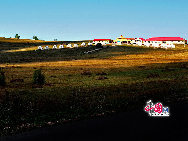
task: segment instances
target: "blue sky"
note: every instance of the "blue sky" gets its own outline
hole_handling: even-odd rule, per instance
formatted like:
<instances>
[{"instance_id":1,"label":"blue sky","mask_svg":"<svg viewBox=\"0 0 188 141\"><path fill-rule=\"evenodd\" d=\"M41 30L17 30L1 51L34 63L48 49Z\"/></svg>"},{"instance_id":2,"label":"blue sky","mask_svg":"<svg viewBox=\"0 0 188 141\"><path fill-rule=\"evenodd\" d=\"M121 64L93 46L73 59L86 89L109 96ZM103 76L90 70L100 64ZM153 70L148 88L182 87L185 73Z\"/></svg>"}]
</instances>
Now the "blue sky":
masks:
<instances>
[{"instance_id":1,"label":"blue sky","mask_svg":"<svg viewBox=\"0 0 188 141\"><path fill-rule=\"evenodd\" d=\"M31 39L34 34L41 39L48 40L53 40L56 38L59 40L81 40L99 38L109 38L114 39L122 34L126 37L141 37L146 38L160 36L180 36L188 39L188 0L5 0L0 0L0 37L14 37L17 32L22 38L27 38Z\"/></svg>"}]
</instances>

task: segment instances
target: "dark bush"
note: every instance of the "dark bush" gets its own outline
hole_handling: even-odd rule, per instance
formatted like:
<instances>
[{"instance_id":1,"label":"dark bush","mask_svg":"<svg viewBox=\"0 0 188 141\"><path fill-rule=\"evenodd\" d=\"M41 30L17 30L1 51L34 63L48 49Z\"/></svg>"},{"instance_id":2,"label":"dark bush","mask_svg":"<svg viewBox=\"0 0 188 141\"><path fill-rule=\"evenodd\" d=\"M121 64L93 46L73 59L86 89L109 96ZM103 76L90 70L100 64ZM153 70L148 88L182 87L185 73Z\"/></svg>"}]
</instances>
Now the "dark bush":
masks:
<instances>
[{"instance_id":1,"label":"dark bush","mask_svg":"<svg viewBox=\"0 0 188 141\"><path fill-rule=\"evenodd\" d=\"M103 48L102 44L101 43L97 43L96 47L99 48Z\"/></svg>"},{"instance_id":2,"label":"dark bush","mask_svg":"<svg viewBox=\"0 0 188 141\"><path fill-rule=\"evenodd\" d=\"M0 86L5 86L6 84L5 77L5 73L4 75L5 71L4 73L0 68Z\"/></svg>"},{"instance_id":3,"label":"dark bush","mask_svg":"<svg viewBox=\"0 0 188 141\"><path fill-rule=\"evenodd\" d=\"M33 82L34 84L43 85L45 82L45 77L42 73L41 69L37 70L35 70L33 76Z\"/></svg>"},{"instance_id":4,"label":"dark bush","mask_svg":"<svg viewBox=\"0 0 188 141\"><path fill-rule=\"evenodd\" d=\"M108 79L108 78L104 76L101 76L96 79L98 80L103 80Z\"/></svg>"},{"instance_id":5,"label":"dark bush","mask_svg":"<svg viewBox=\"0 0 188 141\"><path fill-rule=\"evenodd\" d=\"M95 75L108 75L108 74L104 72L100 72Z\"/></svg>"}]
</instances>

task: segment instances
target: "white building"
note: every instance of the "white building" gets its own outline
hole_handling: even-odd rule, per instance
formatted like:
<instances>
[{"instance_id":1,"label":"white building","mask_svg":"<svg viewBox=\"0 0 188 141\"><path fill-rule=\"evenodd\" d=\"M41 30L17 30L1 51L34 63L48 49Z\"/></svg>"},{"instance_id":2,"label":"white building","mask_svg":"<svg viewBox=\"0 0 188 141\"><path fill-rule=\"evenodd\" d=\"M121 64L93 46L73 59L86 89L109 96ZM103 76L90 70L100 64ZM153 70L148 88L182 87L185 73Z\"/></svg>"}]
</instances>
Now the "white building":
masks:
<instances>
[{"instance_id":1,"label":"white building","mask_svg":"<svg viewBox=\"0 0 188 141\"><path fill-rule=\"evenodd\" d=\"M68 43L67 48L72 48L72 46L73 45L69 44Z\"/></svg>"},{"instance_id":2,"label":"white building","mask_svg":"<svg viewBox=\"0 0 188 141\"><path fill-rule=\"evenodd\" d=\"M88 45L89 46L91 46L93 44L89 42Z\"/></svg>"},{"instance_id":3,"label":"white building","mask_svg":"<svg viewBox=\"0 0 188 141\"><path fill-rule=\"evenodd\" d=\"M101 43L103 45L107 45L113 42L112 41L111 39L94 39L93 42L94 45L98 45L96 44Z\"/></svg>"},{"instance_id":4,"label":"white building","mask_svg":"<svg viewBox=\"0 0 188 141\"><path fill-rule=\"evenodd\" d=\"M84 41L81 45L82 47L86 46L86 43Z\"/></svg>"},{"instance_id":5,"label":"white building","mask_svg":"<svg viewBox=\"0 0 188 141\"><path fill-rule=\"evenodd\" d=\"M62 45L60 45L59 48L60 49L64 48L64 46Z\"/></svg>"},{"instance_id":6,"label":"white building","mask_svg":"<svg viewBox=\"0 0 188 141\"><path fill-rule=\"evenodd\" d=\"M43 48L46 50L49 50L49 47L47 46Z\"/></svg>"},{"instance_id":7,"label":"white building","mask_svg":"<svg viewBox=\"0 0 188 141\"><path fill-rule=\"evenodd\" d=\"M144 45L148 47L156 47L171 48L175 48L176 43L177 44L181 44L185 45L186 41L186 40L180 37L153 37L148 39L147 38L144 42Z\"/></svg>"},{"instance_id":8,"label":"white building","mask_svg":"<svg viewBox=\"0 0 188 141\"><path fill-rule=\"evenodd\" d=\"M78 44L74 44L73 48L74 47L78 47Z\"/></svg>"},{"instance_id":9,"label":"white building","mask_svg":"<svg viewBox=\"0 0 188 141\"><path fill-rule=\"evenodd\" d=\"M141 38L135 38L135 40L133 40L132 39L131 44L140 46L144 45L145 39Z\"/></svg>"},{"instance_id":10,"label":"white building","mask_svg":"<svg viewBox=\"0 0 188 141\"><path fill-rule=\"evenodd\" d=\"M40 46L39 45L38 50L43 50L43 48L44 47Z\"/></svg>"},{"instance_id":11,"label":"white building","mask_svg":"<svg viewBox=\"0 0 188 141\"><path fill-rule=\"evenodd\" d=\"M52 49L57 49L57 45L54 45Z\"/></svg>"}]
</instances>

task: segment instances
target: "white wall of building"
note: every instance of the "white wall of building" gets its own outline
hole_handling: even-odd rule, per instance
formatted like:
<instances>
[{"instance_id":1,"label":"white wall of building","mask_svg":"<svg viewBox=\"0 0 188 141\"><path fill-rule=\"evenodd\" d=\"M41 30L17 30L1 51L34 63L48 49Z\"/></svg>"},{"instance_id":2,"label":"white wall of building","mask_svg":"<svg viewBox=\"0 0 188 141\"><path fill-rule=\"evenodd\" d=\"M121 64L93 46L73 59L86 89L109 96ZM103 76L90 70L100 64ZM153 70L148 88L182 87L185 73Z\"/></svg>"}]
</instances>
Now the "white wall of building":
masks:
<instances>
[{"instance_id":1,"label":"white wall of building","mask_svg":"<svg viewBox=\"0 0 188 141\"><path fill-rule=\"evenodd\" d=\"M185 42L183 41L144 41L144 45L148 47L154 47L169 48L175 48L175 44L185 44Z\"/></svg>"},{"instance_id":2,"label":"white wall of building","mask_svg":"<svg viewBox=\"0 0 188 141\"><path fill-rule=\"evenodd\" d=\"M103 44L101 45L106 45L110 43L110 41L109 40L105 40L103 41L93 41L93 44L96 45L99 43Z\"/></svg>"}]
</instances>

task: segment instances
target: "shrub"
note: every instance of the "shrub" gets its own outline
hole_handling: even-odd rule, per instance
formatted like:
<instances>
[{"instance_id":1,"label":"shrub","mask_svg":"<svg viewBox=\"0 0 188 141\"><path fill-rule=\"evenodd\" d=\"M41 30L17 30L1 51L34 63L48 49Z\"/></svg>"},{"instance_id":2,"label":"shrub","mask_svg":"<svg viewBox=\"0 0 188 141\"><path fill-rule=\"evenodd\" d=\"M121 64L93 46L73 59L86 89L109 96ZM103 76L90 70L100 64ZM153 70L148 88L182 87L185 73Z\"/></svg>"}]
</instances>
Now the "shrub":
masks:
<instances>
[{"instance_id":1,"label":"shrub","mask_svg":"<svg viewBox=\"0 0 188 141\"><path fill-rule=\"evenodd\" d=\"M5 73L4 75L5 71L4 73L0 68L0 86L5 86L6 85L5 78Z\"/></svg>"},{"instance_id":2,"label":"shrub","mask_svg":"<svg viewBox=\"0 0 188 141\"><path fill-rule=\"evenodd\" d=\"M33 82L34 84L43 85L45 82L45 77L42 73L41 69L37 70L35 70L33 76Z\"/></svg>"},{"instance_id":3,"label":"shrub","mask_svg":"<svg viewBox=\"0 0 188 141\"><path fill-rule=\"evenodd\" d=\"M101 43L97 43L96 47L98 48L102 48L103 47Z\"/></svg>"}]
</instances>

